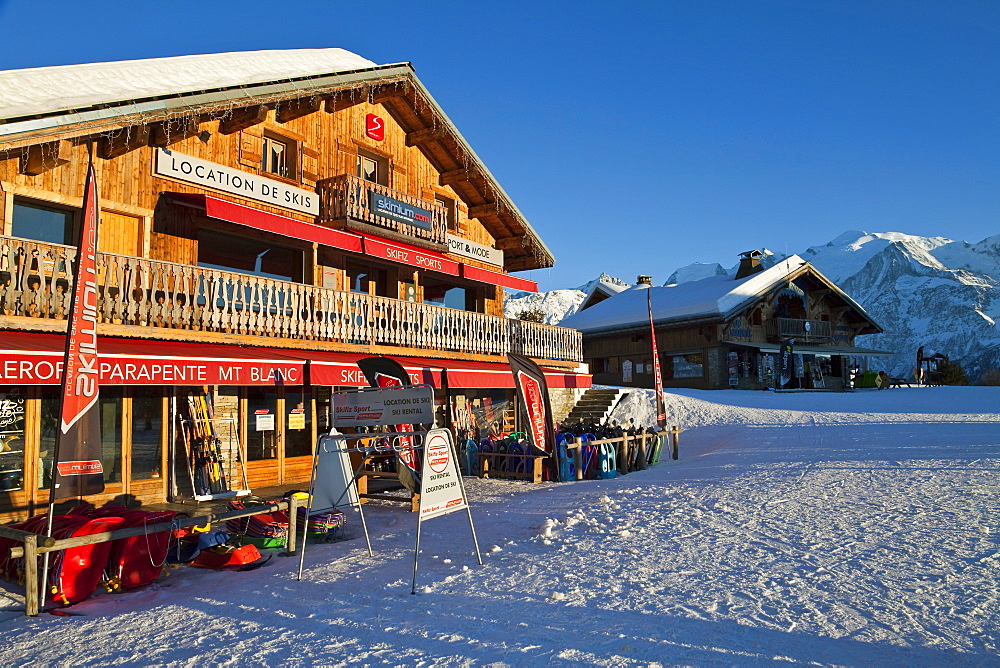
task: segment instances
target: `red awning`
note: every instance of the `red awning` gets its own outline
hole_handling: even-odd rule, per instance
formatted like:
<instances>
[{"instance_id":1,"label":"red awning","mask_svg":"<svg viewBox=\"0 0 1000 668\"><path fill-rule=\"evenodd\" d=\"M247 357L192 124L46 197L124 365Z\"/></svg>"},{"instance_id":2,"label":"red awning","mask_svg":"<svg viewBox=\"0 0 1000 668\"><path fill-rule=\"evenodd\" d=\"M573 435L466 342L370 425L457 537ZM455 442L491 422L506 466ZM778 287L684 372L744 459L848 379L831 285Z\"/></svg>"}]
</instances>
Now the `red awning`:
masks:
<instances>
[{"instance_id":1,"label":"red awning","mask_svg":"<svg viewBox=\"0 0 1000 668\"><path fill-rule=\"evenodd\" d=\"M437 359L432 360L412 357L390 356L402 365L410 375L412 382L420 384L430 384L437 388L443 387L442 369L446 369L449 388L494 389L514 388L513 378L508 364ZM315 385L363 387L369 385L355 362L370 355L313 351L271 350L292 356L301 356L309 361L310 384ZM553 388L590 388L593 378L588 374L576 374L543 369L548 385Z\"/></svg>"},{"instance_id":2,"label":"red awning","mask_svg":"<svg viewBox=\"0 0 1000 668\"><path fill-rule=\"evenodd\" d=\"M529 292L538 292L537 282L494 271L480 268L463 263L461 267L462 276L470 280L506 287L515 290Z\"/></svg>"},{"instance_id":3,"label":"red awning","mask_svg":"<svg viewBox=\"0 0 1000 668\"><path fill-rule=\"evenodd\" d=\"M207 344L98 337L100 383L107 385L139 385L143 386L178 385L299 385L303 383L305 362L295 356L283 356L258 348ZM9 331L0 333L0 383L15 385L58 385L61 379L65 336L56 334L26 333Z\"/></svg>"},{"instance_id":4,"label":"red awning","mask_svg":"<svg viewBox=\"0 0 1000 668\"><path fill-rule=\"evenodd\" d=\"M207 216L279 235L358 253L362 253L362 238L358 235L295 219L202 194L188 194L170 193L170 198L185 204L203 207Z\"/></svg>"},{"instance_id":5,"label":"red awning","mask_svg":"<svg viewBox=\"0 0 1000 668\"><path fill-rule=\"evenodd\" d=\"M394 262L411 266L416 268L439 272L455 276L459 276L459 263L447 258L444 254L434 251L423 249L403 243L376 238L368 235L362 235L364 242L364 250L365 254Z\"/></svg>"},{"instance_id":6,"label":"red awning","mask_svg":"<svg viewBox=\"0 0 1000 668\"><path fill-rule=\"evenodd\" d=\"M309 363L309 382L313 385L362 387L368 385L355 361L369 355L330 352L100 337L98 343L101 383L113 386L133 385L144 386L211 385L302 385L305 381L305 364ZM65 342L64 335L0 331L0 385L56 385L60 382ZM394 356L410 374L412 382L443 387L442 370L446 368L449 388L494 389L513 388L513 379L508 364ZM551 388L590 388L592 376L542 369Z\"/></svg>"}]
</instances>

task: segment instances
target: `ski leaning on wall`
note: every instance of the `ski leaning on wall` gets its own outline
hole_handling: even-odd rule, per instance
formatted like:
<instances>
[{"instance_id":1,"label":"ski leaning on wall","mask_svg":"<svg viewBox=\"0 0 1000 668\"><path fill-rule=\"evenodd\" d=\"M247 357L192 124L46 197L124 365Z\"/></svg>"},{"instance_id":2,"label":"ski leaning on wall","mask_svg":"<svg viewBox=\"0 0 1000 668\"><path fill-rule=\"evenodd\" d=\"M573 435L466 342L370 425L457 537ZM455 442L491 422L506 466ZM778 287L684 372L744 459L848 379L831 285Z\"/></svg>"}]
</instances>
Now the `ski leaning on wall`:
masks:
<instances>
[{"instance_id":1,"label":"ski leaning on wall","mask_svg":"<svg viewBox=\"0 0 1000 668\"><path fill-rule=\"evenodd\" d=\"M216 419L212 394L206 387L202 392L189 392L184 400L181 427L186 448L188 472L194 500L202 501L249 494L242 453L235 424L232 419Z\"/></svg>"}]
</instances>

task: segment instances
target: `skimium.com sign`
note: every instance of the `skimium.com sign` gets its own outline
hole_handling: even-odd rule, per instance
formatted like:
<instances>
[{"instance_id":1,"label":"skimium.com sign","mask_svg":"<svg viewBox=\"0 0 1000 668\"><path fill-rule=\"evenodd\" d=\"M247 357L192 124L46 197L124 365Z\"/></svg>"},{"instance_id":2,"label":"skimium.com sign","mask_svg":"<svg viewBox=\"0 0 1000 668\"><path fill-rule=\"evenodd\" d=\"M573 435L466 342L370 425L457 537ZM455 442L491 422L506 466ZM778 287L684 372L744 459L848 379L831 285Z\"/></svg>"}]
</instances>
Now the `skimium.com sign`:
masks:
<instances>
[{"instance_id":1,"label":"skimium.com sign","mask_svg":"<svg viewBox=\"0 0 1000 668\"><path fill-rule=\"evenodd\" d=\"M432 211L417 207L374 191L369 191L369 206L372 213L377 215L420 228L430 230L432 226Z\"/></svg>"}]
</instances>

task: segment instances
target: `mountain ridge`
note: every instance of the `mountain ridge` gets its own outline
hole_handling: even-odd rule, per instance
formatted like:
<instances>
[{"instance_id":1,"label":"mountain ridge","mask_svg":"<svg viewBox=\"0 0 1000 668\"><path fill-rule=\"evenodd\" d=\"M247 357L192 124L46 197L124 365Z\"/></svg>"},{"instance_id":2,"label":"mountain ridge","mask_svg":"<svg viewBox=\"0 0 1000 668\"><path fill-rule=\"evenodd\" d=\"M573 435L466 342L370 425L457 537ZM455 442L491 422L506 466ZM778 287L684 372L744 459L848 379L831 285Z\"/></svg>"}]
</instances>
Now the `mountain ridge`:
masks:
<instances>
[{"instance_id":1,"label":"mountain ridge","mask_svg":"<svg viewBox=\"0 0 1000 668\"><path fill-rule=\"evenodd\" d=\"M1000 368L1000 332L996 324L1000 317L1000 233L973 244L938 236L926 237L897 232L871 233L850 229L825 244L810 247L798 254L837 284L886 329L882 334L857 337L858 346L893 351L892 357L871 358L871 367L904 377L912 377L916 352L921 347L943 353L964 367L972 383L986 370ZM543 309L547 323L556 324L579 309L585 294L601 277L575 289L557 290L533 295L522 293L508 296L504 306L508 317L516 317L529 303ZM727 270L720 264L697 262L672 271L665 285L723 274L734 275L739 263ZM765 250L762 262L767 268L789 256Z\"/></svg>"}]
</instances>

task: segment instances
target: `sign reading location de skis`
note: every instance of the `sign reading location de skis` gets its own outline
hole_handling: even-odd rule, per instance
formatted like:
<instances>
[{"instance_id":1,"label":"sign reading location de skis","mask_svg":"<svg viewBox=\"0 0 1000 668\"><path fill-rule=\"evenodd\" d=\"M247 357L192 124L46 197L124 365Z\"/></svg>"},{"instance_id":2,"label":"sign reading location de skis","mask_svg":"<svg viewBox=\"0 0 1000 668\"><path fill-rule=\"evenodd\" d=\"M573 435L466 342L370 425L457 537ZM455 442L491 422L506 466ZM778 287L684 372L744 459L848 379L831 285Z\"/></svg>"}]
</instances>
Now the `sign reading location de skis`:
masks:
<instances>
[{"instance_id":1,"label":"sign reading location de skis","mask_svg":"<svg viewBox=\"0 0 1000 668\"><path fill-rule=\"evenodd\" d=\"M424 520L468 508L468 504L458 469L451 433L448 429L434 429L428 432L423 452L423 471L419 503L419 519Z\"/></svg>"},{"instance_id":2,"label":"sign reading location de skis","mask_svg":"<svg viewBox=\"0 0 1000 668\"><path fill-rule=\"evenodd\" d=\"M433 396L430 386L422 386L381 388L361 391L333 392L333 421L336 428L376 425L433 424Z\"/></svg>"}]
</instances>

